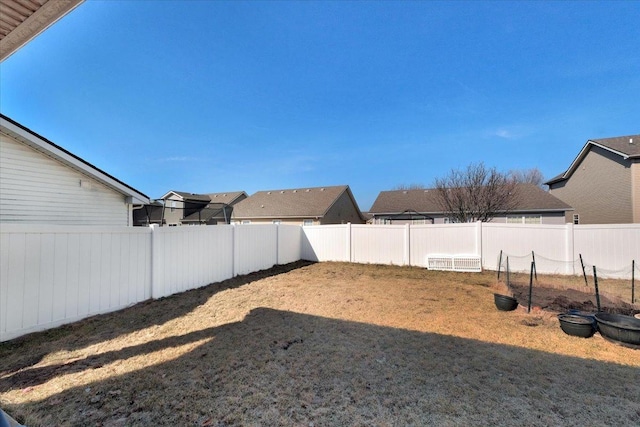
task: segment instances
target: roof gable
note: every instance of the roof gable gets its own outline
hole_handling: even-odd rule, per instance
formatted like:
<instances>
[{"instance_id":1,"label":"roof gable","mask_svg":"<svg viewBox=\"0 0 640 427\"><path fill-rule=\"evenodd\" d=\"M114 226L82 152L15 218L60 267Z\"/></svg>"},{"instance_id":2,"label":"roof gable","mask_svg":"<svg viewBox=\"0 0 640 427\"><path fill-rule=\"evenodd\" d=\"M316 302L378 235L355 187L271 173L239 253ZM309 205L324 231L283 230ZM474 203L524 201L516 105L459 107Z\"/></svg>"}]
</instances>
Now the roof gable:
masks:
<instances>
[{"instance_id":1,"label":"roof gable","mask_svg":"<svg viewBox=\"0 0 640 427\"><path fill-rule=\"evenodd\" d=\"M355 201L351 195L347 185L337 186L260 191L237 203L234 207L234 218L316 218L322 218L341 195L347 191L355 205Z\"/></svg>"},{"instance_id":2,"label":"roof gable","mask_svg":"<svg viewBox=\"0 0 640 427\"><path fill-rule=\"evenodd\" d=\"M150 203L149 197L86 161L11 119L1 114L0 115L0 130L1 132L43 154L54 159L62 164L83 174L91 177L102 183L108 187L125 196L131 198L130 203L139 204L145 204Z\"/></svg>"},{"instance_id":3,"label":"roof gable","mask_svg":"<svg viewBox=\"0 0 640 427\"><path fill-rule=\"evenodd\" d=\"M625 159L631 159L640 158L640 134L599 139L588 140L579 153L565 172L544 183L548 185L554 184L568 179L589 152L594 147L599 147Z\"/></svg>"}]
</instances>

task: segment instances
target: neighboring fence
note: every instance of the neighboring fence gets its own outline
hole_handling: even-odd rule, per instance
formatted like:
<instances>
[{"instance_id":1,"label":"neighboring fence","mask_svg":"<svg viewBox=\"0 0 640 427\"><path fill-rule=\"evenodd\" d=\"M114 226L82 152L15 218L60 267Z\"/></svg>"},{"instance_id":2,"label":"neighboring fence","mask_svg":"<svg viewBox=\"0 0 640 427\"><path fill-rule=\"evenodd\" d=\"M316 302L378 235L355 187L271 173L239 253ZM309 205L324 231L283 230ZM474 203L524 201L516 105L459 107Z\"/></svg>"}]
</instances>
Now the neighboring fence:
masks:
<instances>
[{"instance_id":1,"label":"neighboring fence","mask_svg":"<svg viewBox=\"0 0 640 427\"><path fill-rule=\"evenodd\" d=\"M640 224L614 225L540 225L477 223L468 224L415 225L341 225L304 227L302 255L304 259L316 261L337 261L421 266L426 268L428 257L464 256L480 257L483 269L497 270L501 252L504 261L509 257L511 271L529 271L533 256L535 256L537 272L555 274L581 274L580 254L588 268L594 265L608 278L631 278L632 261L636 261L636 271L640 271Z\"/></svg>"},{"instance_id":2,"label":"neighboring fence","mask_svg":"<svg viewBox=\"0 0 640 427\"><path fill-rule=\"evenodd\" d=\"M587 266L597 265L599 273L607 277L631 278L631 262L636 261L636 270L640 271L640 224L624 225L523 225L474 223L437 225L335 225L302 227L293 225L230 225L150 228L76 227L3 224L0 228L0 341L81 319L93 315L117 310L150 298L159 298L244 274L299 260L389 264L427 267L429 257L457 256L479 258L484 269L497 269L500 253L510 257L510 270L527 272L534 252L538 273L581 274L580 253Z\"/></svg>"},{"instance_id":3,"label":"neighboring fence","mask_svg":"<svg viewBox=\"0 0 640 427\"><path fill-rule=\"evenodd\" d=\"M206 226L133 228L129 227L78 227L2 224L0 231L0 342L31 332L65 324L93 315L114 311L151 298L159 298L244 274L301 259L301 227L289 225Z\"/></svg>"}]
</instances>

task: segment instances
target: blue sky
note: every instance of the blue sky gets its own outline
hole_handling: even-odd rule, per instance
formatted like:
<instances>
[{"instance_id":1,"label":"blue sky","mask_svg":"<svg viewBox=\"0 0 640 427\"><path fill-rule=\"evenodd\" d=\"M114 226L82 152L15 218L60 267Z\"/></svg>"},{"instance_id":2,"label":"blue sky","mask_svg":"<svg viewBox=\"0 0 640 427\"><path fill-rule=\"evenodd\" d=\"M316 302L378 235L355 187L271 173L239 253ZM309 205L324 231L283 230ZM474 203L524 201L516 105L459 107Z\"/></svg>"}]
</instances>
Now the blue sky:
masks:
<instances>
[{"instance_id":1,"label":"blue sky","mask_svg":"<svg viewBox=\"0 0 640 427\"><path fill-rule=\"evenodd\" d=\"M260 190L349 184L362 210L368 210L379 192L403 184L421 183L428 186L454 168L481 161L500 170L539 168L548 179L564 171L588 139L634 134L640 132L640 2L390 2L346 2L102 1L88 0L2 63L0 71L0 104L1 112L155 199L170 190L202 193L244 190L250 194Z\"/></svg>"}]
</instances>

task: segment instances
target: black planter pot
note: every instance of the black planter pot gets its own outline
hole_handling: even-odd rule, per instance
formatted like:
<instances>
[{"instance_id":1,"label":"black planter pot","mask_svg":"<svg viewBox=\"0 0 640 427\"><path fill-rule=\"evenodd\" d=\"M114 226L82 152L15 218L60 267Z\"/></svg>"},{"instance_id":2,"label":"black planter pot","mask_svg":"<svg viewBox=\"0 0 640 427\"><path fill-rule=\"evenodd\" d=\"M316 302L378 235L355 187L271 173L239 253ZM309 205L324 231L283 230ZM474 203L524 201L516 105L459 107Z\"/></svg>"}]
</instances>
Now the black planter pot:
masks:
<instances>
[{"instance_id":1,"label":"black planter pot","mask_svg":"<svg viewBox=\"0 0 640 427\"><path fill-rule=\"evenodd\" d=\"M600 312L595 314L595 318L597 322L600 334L604 337L626 346L640 349L640 320L630 316L616 314L604 313Z\"/></svg>"},{"instance_id":2,"label":"black planter pot","mask_svg":"<svg viewBox=\"0 0 640 427\"><path fill-rule=\"evenodd\" d=\"M494 302L497 308L502 311L511 311L517 309L518 303L516 299L512 297L505 295L494 293Z\"/></svg>"},{"instance_id":3,"label":"black planter pot","mask_svg":"<svg viewBox=\"0 0 640 427\"><path fill-rule=\"evenodd\" d=\"M569 314L558 315L561 328L566 334L579 337L586 338L593 336L596 330L592 320L579 315Z\"/></svg>"}]
</instances>

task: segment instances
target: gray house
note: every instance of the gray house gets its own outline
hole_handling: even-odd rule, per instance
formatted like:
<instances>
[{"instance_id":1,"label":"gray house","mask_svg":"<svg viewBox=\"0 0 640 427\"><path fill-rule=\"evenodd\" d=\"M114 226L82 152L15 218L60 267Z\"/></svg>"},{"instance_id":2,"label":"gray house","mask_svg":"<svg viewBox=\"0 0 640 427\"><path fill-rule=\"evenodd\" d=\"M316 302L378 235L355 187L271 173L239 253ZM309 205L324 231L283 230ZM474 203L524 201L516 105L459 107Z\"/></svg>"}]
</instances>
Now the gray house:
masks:
<instances>
[{"instance_id":1,"label":"gray house","mask_svg":"<svg viewBox=\"0 0 640 427\"><path fill-rule=\"evenodd\" d=\"M419 189L415 190L403 190L381 191L368 213L372 216L370 222L374 224L440 224L449 222L438 201L437 191L433 189ZM512 210L493 217L492 222L532 224L565 224L565 212L573 210L570 206L533 184L519 184L516 188L518 196L517 206Z\"/></svg>"},{"instance_id":2,"label":"gray house","mask_svg":"<svg viewBox=\"0 0 640 427\"><path fill-rule=\"evenodd\" d=\"M364 219L348 185L336 186L262 191L258 192L235 205L232 217L235 223L285 223L303 225L338 224L350 223L359 224L364 223Z\"/></svg>"},{"instance_id":3,"label":"gray house","mask_svg":"<svg viewBox=\"0 0 640 427\"><path fill-rule=\"evenodd\" d=\"M566 171L545 183L549 188L550 193L573 207L575 211L567 213L567 220L577 224L636 223L640 223L640 134L610 138L589 140L582 149Z\"/></svg>"}]
</instances>

